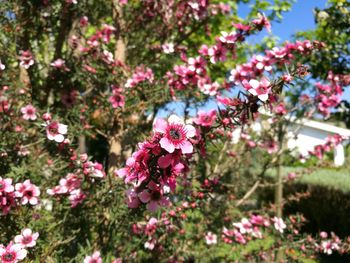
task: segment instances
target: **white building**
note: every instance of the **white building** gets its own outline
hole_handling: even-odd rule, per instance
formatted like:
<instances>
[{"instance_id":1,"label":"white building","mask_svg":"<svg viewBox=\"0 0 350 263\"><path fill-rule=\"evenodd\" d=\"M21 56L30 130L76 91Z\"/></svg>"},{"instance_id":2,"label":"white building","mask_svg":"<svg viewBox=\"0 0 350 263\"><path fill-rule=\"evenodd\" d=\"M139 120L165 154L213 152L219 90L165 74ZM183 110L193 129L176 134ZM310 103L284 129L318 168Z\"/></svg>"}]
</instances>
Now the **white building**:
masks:
<instances>
[{"instance_id":1,"label":"white building","mask_svg":"<svg viewBox=\"0 0 350 263\"><path fill-rule=\"evenodd\" d=\"M289 139L287 144L290 149L294 149L304 156L307 156L309 151L313 150L315 146L325 144L327 136L338 134L345 137L350 138L350 130L331 125L317 121L309 120L304 119L304 120L299 121L295 124L292 124L288 135ZM349 138L334 148L334 166L340 166L344 164L345 160L344 145L349 144ZM300 128L296 128L297 125Z\"/></svg>"}]
</instances>

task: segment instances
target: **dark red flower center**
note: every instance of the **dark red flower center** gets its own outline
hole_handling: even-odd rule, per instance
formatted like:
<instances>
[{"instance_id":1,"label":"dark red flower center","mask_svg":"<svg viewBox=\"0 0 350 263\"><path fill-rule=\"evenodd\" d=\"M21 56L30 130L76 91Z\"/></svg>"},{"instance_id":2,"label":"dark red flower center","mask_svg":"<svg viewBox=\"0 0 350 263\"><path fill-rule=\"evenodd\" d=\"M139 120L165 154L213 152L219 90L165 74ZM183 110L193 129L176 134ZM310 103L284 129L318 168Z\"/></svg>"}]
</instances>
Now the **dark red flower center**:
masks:
<instances>
[{"instance_id":1,"label":"dark red flower center","mask_svg":"<svg viewBox=\"0 0 350 263\"><path fill-rule=\"evenodd\" d=\"M5 262L12 262L16 257L15 253L8 252L2 256L2 260Z\"/></svg>"},{"instance_id":2,"label":"dark red flower center","mask_svg":"<svg viewBox=\"0 0 350 263\"><path fill-rule=\"evenodd\" d=\"M151 200L155 201L159 201L160 200L162 196L160 192L156 191L153 191L151 194Z\"/></svg>"},{"instance_id":3,"label":"dark red flower center","mask_svg":"<svg viewBox=\"0 0 350 263\"><path fill-rule=\"evenodd\" d=\"M22 243L27 244L31 242L32 241L32 237L30 236L24 236L22 240Z\"/></svg>"},{"instance_id":4,"label":"dark red flower center","mask_svg":"<svg viewBox=\"0 0 350 263\"><path fill-rule=\"evenodd\" d=\"M169 133L172 139L177 140L181 139L181 134L179 130L172 128L174 129L170 129Z\"/></svg>"}]
</instances>

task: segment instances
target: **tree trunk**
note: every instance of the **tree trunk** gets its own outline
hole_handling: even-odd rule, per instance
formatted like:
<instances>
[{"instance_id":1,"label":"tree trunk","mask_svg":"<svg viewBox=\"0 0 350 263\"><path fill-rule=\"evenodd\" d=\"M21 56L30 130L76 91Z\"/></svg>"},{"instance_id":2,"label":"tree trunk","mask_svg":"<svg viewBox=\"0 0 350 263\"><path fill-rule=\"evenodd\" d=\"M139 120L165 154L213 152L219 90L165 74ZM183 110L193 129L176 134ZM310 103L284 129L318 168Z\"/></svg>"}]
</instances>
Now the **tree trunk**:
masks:
<instances>
[{"instance_id":1,"label":"tree trunk","mask_svg":"<svg viewBox=\"0 0 350 263\"><path fill-rule=\"evenodd\" d=\"M110 134L110 138L108 139L109 147L108 168L108 172L113 172L117 167L123 160L123 155L122 138L124 126L122 116L115 114L114 117L112 130ZM121 35L121 33L123 22L123 15L122 8L119 3L119 0L113 0L113 17L115 29L116 29L115 34L116 41L115 48L115 52L114 54L115 58L125 64L126 58L126 45L125 41Z\"/></svg>"}]
</instances>

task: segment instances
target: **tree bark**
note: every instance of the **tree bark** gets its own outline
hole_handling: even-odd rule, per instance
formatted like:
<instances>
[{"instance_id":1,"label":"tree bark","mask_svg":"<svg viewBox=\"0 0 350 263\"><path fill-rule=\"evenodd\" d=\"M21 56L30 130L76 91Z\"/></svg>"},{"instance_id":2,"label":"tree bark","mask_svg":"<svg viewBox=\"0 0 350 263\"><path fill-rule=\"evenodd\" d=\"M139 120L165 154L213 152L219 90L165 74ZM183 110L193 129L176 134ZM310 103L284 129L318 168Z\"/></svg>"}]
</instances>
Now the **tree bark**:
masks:
<instances>
[{"instance_id":1,"label":"tree bark","mask_svg":"<svg viewBox=\"0 0 350 263\"><path fill-rule=\"evenodd\" d=\"M121 115L115 114L113 122L113 127L108 140L109 146L108 167L108 171L112 173L123 160L123 155L122 138L124 127L123 119ZM122 37L121 32L123 24L123 15L122 8L119 3L119 0L113 0L113 16L115 31L115 35L116 41L114 54L115 58L125 64L126 58L126 46L125 39Z\"/></svg>"}]
</instances>

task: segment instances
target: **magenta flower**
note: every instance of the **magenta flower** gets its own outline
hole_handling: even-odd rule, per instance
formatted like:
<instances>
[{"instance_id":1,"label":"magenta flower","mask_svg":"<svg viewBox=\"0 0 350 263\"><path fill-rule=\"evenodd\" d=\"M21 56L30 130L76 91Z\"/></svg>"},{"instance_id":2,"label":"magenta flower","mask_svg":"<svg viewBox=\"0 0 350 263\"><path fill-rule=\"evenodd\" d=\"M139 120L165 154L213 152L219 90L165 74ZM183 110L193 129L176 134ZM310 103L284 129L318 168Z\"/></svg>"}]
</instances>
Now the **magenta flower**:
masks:
<instances>
[{"instance_id":1,"label":"magenta flower","mask_svg":"<svg viewBox=\"0 0 350 263\"><path fill-rule=\"evenodd\" d=\"M62 124L57 122L58 121L54 121L52 122L46 126L46 129L47 137L49 140L53 140L59 143L63 142L65 138L64 137L64 136L67 132L67 125Z\"/></svg>"},{"instance_id":2,"label":"magenta flower","mask_svg":"<svg viewBox=\"0 0 350 263\"><path fill-rule=\"evenodd\" d=\"M152 181L147 185L148 189L143 190L138 196L142 203L147 203L147 209L152 212L155 212L158 208L159 204L161 206L168 206L169 204L169 199L163 195L163 189L162 189L156 185L157 184Z\"/></svg>"},{"instance_id":3,"label":"magenta flower","mask_svg":"<svg viewBox=\"0 0 350 263\"><path fill-rule=\"evenodd\" d=\"M27 250L26 250L19 244L13 244L11 241L7 247L5 247L1 245L0 248L0 254L1 262L4 263L15 263L25 258L27 254Z\"/></svg>"},{"instance_id":4,"label":"magenta flower","mask_svg":"<svg viewBox=\"0 0 350 263\"><path fill-rule=\"evenodd\" d=\"M22 231L21 235L17 235L14 239L15 243L22 245L22 247L34 247L36 244L36 240L38 239L39 235L39 233L32 233L32 230L28 228L27 228Z\"/></svg>"},{"instance_id":5,"label":"magenta flower","mask_svg":"<svg viewBox=\"0 0 350 263\"><path fill-rule=\"evenodd\" d=\"M90 256L85 257L84 262L85 263L102 263L102 259L100 255L100 252L98 251L96 251Z\"/></svg>"},{"instance_id":6,"label":"magenta flower","mask_svg":"<svg viewBox=\"0 0 350 263\"><path fill-rule=\"evenodd\" d=\"M16 197L18 197L22 199L20 201L22 205L26 205L28 202L32 205L37 205L39 201L38 197L40 196L40 189L36 186L33 184L31 184L30 180L27 180L23 182L25 183L17 183L15 187L16 191L15 193Z\"/></svg>"},{"instance_id":7,"label":"magenta flower","mask_svg":"<svg viewBox=\"0 0 350 263\"><path fill-rule=\"evenodd\" d=\"M195 136L196 132L195 128L191 125L185 125L181 119L174 115L172 115L168 120L168 122L162 119L157 119L154 125L154 131L160 133L164 135L160 142L161 147L170 153L174 153L175 149L180 149L183 154L189 154L193 152L193 145L188 139Z\"/></svg>"},{"instance_id":8,"label":"magenta flower","mask_svg":"<svg viewBox=\"0 0 350 263\"><path fill-rule=\"evenodd\" d=\"M113 108L123 107L125 103L125 98L122 94L122 89L117 87L113 85L112 88L113 89L112 91L113 95L109 97L109 101L112 105Z\"/></svg>"},{"instance_id":9,"label":"magenta flower","mask_svg":"<svg viewBox=\"0 0 350 263\"><path fill-rule=\"evenodd\" d=\"M36 108L32 106L34 105L29 104L29 105L26 106L21 108L21 112L23 115L23 119L28 120L36 120L37 116L36 115Z\"/></svg>"}]
</instances>

